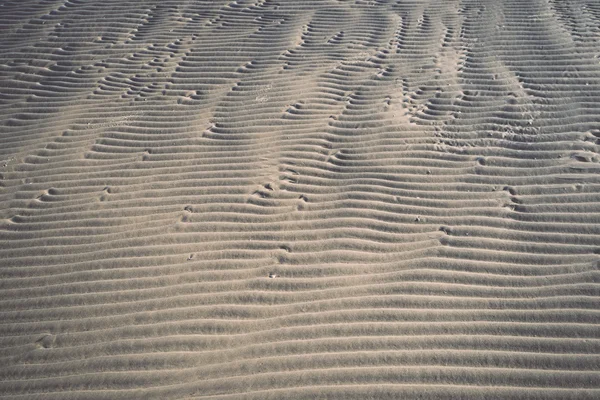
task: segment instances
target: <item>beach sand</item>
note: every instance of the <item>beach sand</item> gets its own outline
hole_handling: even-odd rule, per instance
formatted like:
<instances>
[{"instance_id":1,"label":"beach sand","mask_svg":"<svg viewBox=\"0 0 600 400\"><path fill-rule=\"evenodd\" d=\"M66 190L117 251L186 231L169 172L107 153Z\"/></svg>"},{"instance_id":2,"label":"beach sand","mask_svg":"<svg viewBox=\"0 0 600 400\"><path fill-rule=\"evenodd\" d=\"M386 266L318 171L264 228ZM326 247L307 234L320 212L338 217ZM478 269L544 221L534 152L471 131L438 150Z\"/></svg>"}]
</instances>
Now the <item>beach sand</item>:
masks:
<instances>
[{"instance_id":1,"label":"beach sand","mask_svg":"<svg viewBox=\"0 0 600 400\"><path fill-rule=\"evenodd\" d=\"M169 1L16 0L0 1L0 398L50 400L143 399L600 399L600 2L591 0L460 0Z\"/></svg>"}]
</instances>

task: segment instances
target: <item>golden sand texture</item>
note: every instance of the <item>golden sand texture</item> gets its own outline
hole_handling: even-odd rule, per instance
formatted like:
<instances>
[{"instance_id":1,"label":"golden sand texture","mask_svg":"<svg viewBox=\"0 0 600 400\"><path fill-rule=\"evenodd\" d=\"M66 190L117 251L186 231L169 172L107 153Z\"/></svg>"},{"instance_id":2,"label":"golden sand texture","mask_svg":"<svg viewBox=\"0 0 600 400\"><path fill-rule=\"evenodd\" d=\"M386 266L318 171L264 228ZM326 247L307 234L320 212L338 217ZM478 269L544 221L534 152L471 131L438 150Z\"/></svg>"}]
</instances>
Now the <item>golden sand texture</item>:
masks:
<instances>
[{"instance_id":1,"label":"golden sand texture","mask_svg":"<svg viewBox=\"0 0 600 400\"><path fill-rule=\"evenodd\" d=\"M206 1L160 0L0 0L0 398L45 400L142 399L600 399L600 3L596 0L313 0Z\"/></svg>"}]
</instances>

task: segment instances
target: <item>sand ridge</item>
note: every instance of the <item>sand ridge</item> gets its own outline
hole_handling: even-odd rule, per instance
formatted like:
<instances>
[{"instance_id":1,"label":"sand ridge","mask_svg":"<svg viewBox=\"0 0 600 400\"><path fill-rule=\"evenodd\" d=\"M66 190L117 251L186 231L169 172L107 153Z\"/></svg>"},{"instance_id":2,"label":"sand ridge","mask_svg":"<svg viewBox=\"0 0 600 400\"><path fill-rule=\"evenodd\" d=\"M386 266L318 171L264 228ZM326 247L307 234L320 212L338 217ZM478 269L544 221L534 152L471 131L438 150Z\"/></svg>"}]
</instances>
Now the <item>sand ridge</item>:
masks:
<instances>
[{"instance_id":1,"label":"sand ridge","mask_svg":"<svg viewBox=\"0 0 600 400\"><path fill-rule=\"evenodd\" d=\"M481 1L373 0L276 1L272 0L204 1L0 1L0 398L19 399L588 399L600 397L600 274L600 64L600 5L590 0Z\"/></svg>"}]
</instances>

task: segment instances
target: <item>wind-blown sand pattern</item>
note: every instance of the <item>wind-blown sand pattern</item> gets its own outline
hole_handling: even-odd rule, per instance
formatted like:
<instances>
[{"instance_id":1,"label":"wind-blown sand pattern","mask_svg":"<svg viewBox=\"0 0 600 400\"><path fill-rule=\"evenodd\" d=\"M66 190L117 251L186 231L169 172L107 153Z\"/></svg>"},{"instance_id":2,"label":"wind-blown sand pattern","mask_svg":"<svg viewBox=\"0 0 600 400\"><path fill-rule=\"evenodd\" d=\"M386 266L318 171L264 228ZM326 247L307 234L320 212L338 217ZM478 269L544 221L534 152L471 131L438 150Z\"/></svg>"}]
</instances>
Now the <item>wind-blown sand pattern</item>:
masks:
<instances>
[{"instance_id":1,"label":"wind-blown sand pattern","mask_svg":"<svg viewBox=\"0 0 600 400\"><path fill-rule=\"evenodd\" d=\"M600 155L600 2L592 0L383 1L218 1L17 0L0 2L0 399L589 399L600 398Z\"/></svg>"}]
</instances>

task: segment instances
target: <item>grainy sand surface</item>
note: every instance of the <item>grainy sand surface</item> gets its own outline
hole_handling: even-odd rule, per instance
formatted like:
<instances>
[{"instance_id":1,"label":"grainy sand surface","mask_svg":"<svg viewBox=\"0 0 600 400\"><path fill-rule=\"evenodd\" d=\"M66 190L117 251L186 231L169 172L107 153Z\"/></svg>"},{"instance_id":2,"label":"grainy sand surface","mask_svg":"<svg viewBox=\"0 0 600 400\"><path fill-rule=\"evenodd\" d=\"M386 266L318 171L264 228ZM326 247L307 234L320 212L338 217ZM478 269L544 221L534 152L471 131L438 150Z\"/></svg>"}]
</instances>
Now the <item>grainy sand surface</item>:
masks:
<instances>
[{"instance_id":1,"label":"grainy sand surface","mask_svg":"<svg viewBox=\"0 0 600 400\"><path fill-rule=\"evenodd\" d=\"M600 399L600 1L519 0L229 1L0 0L0 398L51 400L125 399Z\"/></svg>"}]
</instances>

